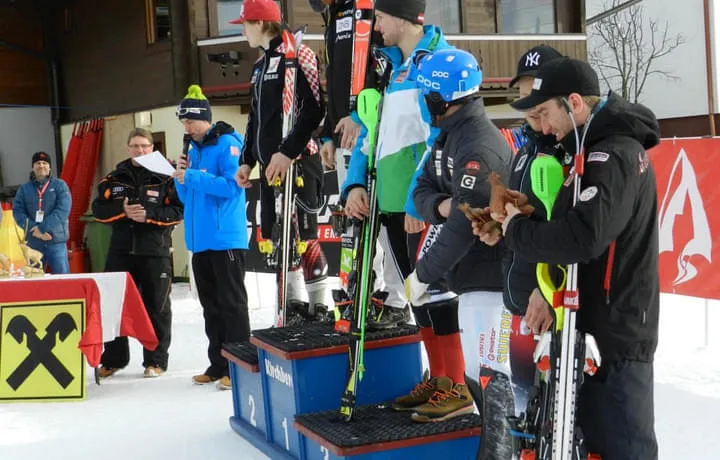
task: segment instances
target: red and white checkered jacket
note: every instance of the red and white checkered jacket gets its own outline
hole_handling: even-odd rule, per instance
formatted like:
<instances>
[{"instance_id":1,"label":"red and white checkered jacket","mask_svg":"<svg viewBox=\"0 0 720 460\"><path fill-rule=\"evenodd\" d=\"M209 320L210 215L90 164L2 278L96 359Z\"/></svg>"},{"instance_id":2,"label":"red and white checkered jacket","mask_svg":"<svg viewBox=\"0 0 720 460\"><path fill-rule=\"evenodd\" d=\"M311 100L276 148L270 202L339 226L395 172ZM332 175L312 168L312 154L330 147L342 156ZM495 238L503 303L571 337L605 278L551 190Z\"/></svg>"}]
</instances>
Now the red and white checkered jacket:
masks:
<instances>
[{"instance_id":1,"label":"red and white checkered jacket","mask_svg":"<svg viewBox=\"0 0 720 460\"><path fill-rule=\"evenodd\" d=\"M296 75L296 107L293 128L284 140L282 135L283 113L282 105L285 69L285 47L280 36L270 42L269 51L256 61L252 69L251 86L251 104L241 163L254 166L257 161L264 165L268 163L272 154L280 152L291 158L296 158L303 154L316 154L318 150L317 144L312 138L313 132L317 129L325 115L325 104L320 84L319 65L316 54L307 46L301 45L298 51L299 70Z\"/></svg>"}]
</instances>

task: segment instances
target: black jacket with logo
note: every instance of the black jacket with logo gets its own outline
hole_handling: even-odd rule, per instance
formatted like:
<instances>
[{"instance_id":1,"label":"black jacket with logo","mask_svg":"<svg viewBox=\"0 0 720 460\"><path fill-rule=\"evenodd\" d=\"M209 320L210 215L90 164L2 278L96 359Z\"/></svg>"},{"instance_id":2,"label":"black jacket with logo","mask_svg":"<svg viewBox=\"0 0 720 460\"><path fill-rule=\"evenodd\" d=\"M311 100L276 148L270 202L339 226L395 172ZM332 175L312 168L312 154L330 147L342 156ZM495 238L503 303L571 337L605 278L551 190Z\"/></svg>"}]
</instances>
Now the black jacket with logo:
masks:
<instances>
[{"instance_id":1,"label":"black jacket with logo","mask_svg":"<svg viewBox=\"0 0 720 460\"><path fill-rule=\"evenodd\" d=\"M313 132L317 129L325 114L325 107L321 91L317 58L313 51L303 44L297 49L298 65L296 73L296 110L293 128L284 140L282 135L283 117L283 94L285 70L285 53L281 35L272 39L263 56L253 65L251 81L252 86L251 93L252 97L243 148L240 163L254 167L258 161L263 165L268 164L272 155L279 151L288 157L295 159L309 149L311 154L317 152L316 144L311 138Z\"/></svg>"},{"instance_id":2,"label":"black jacket with logo","mask_svg":"<svg viewBox=\"0 0 720 460\"><path fill-rule=\"evenodd\" d=\"M171 245L171 233L174 226L183 220L183 205L178 199L172 177L156 174L140 166L134 166L129 158L117 165L116 169L101 180L97 187L97 195L92 204L92 211L97 221L112 224L113 228L110 244L109 253L115 253L148 256L169 256L169 249ZM126 197L129 204L140 204L146 209L146 222L140 223L127 218L124 212L123 203Z\"/></svg>"},{"instance_id":3,"label":"black jacket with logo","mask_svg":"<svg viewBox=\"0 0 720 460\"><path fill-rule=\"evenodd\" d=\"M489 205L490 195L489 174L493 171L499 174L503 180L507 180L512 154L509 146L499 131L488 118L481 99L476 99L464 105L458 112L436 124L441 130L430 154L423 166L423 171L418 180L413 196L418 211L425 221L432 224L444 224L436 241L415 267L420 281L430 284L444 277L450 289L459 294L472 291L500 291L502 287L501 259L504 251L502 244L491 247L481 242L473 235L471 223L458 208L459 203L468 203L474 207L485 207ZM446 219L438 214L438 205L448 198L452 198L450 215Z\"/></svg>"},{"instance_id":4,"label":"black jacket with logo","mask_svg":"<svg viewBox=\"0 0 720 460\"><path fill-rule=\"evenodd\" d=\"M585 170L581 180L582 190L577 204L573 206L573 170L558 194L550 222L539 222L519 215L510 221L505 237L506 245L530 261L545 262L561 265L579 263L580 308L578 312L578 330L594 334L604 361L625 360L651 361L657 345L659 301L657 196L655 175L646 150L659 143L658 123L653 113L642 105L629 103L613 93L589 125L585 144ZM567 153L576 151L572 132L562 141Z\"/></svg>"},{"instance_id":5,"label":"black jacket with logo","mask_svg":"<svg viewBox=\"0 0 720 460\"><path fill-rule=\"evenodd\" d=\"M355 5L354 0L337 0L329 6L325 17L326 27L325 37L326 49L326 84L328 96L328 109L323 128L322 137L328 139L333 139L335 127L339 121L350 114L349 100L351 89L354 39ZM374 59L371 49L369 50L368 65L365 81L365 88L378 87L378 76L375 70ZM371 38L373 46L381 43L381 36L373 31Z\"/></svg>"},{"instance_id":6,"label":"black jacket with logo","mask_svg":"<svg viewBox=\"0 0 720 460\"><path fill-rule=\"evenodd\" d=\"M531 165L538 154L549 154L554 156L563 164L567 163L564 151L553 135L546 136L532 131L528 125L524 125L523 130L528 140L525 144L516 154L511 165L509 181L507 185L509 189L518 190L527 195L531 205L535 208L533 219L541 221L546 220L546 211L540 200L533 193L530 175ZM538 287L536 272L536 263L527 260L514 251L507 250L503 259L503 297L505 305L513 314L524 315L526 311L530 295L534 289Z\"/></svg>"}]
</instances>

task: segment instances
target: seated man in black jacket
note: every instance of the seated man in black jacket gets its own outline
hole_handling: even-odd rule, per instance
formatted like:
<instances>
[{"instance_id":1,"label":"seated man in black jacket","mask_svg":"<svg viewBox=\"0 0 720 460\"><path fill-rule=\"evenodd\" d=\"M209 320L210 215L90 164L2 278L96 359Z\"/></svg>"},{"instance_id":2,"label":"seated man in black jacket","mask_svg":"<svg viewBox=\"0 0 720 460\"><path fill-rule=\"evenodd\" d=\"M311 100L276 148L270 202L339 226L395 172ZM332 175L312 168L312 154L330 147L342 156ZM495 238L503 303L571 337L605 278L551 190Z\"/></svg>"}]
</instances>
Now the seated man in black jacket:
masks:
<instances>
[{"instance_id":1,"label":"seated man in black jacket","mask_svg":"<svg viewBox=\"0 0 720 460\"><path fill-rule=\"evenodd\" d=\"M129 272L138 287L159 342L155 350L143 350L144 377L157 377L168 369L168 350L171 338L171 313L170 296L172 280L172 271L170 255L171 233L175 225L182 221L183 207L176 194L172 177L156 174L139 165L133 158L153 151L153 137L150 131L138 128L129 132L127 149L130 158L122 162L98 184L98 193L92 204L93 213L97 221L112 224L113 230L105 268L106 272ZM129 363L129 350L127 337L117 337L114 341L106 343L99 372L101 378L109 377Z\"/></svg>"}]
</instances>

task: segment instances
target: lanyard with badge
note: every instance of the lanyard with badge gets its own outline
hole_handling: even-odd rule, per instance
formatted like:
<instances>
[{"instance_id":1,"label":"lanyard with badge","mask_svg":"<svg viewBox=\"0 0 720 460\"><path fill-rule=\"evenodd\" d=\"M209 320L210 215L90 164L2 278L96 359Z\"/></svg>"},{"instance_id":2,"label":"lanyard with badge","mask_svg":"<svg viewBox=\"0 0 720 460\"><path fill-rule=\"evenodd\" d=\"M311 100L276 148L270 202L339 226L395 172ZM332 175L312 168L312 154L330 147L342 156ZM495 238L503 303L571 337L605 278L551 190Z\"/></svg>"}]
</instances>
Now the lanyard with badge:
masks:
<instances>
[{"instance_id":1,"label":"lanyard with badge","mask_svg":"<svg viewBox=\"0 0 720 460\"><path fill-rule=\"evenodd\" d=\"M41 189L37 188L38 198L39 196L38 203L38 210L36 211L35 218L36 223L42 223L44 218L44 212L42 208L43 195L44 195L48 186L50 182L49 179Z\"/></svg>"}]
</instances>

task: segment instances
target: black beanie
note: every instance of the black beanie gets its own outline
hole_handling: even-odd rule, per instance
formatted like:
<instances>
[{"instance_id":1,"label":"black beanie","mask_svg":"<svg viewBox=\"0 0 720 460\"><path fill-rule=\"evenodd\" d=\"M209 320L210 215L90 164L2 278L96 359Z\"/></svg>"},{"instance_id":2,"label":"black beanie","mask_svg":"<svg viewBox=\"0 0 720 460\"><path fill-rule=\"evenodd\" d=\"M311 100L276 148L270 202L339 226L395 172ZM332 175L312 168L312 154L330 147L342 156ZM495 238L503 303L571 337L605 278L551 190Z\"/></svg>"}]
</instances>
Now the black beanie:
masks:
<instances>
[{"instance_id":1,"label":"black beanie","mask_svg":"<svg viewBox=\"0 0 720 460\"><path fill-rule=\"evenodd\" d=\"M407 20L412 23L423 25L424 23L424 15L426 4L425 0L375 0L375 9L392 16Z\"/></svg>"},{"instance_id":2,"label":"black beanie","mask_svg":"<svg viewBox=\"0 0 720 460\"><path fill-rule=\"evenodd\" d=\"M33 154L32 159L32 165L39 161L44 161L51 165L51 158L47 153L43 152L37 152Z\"/></svg>"}]
</instances>

